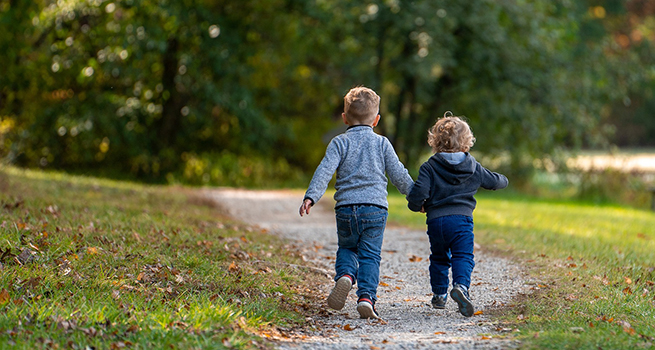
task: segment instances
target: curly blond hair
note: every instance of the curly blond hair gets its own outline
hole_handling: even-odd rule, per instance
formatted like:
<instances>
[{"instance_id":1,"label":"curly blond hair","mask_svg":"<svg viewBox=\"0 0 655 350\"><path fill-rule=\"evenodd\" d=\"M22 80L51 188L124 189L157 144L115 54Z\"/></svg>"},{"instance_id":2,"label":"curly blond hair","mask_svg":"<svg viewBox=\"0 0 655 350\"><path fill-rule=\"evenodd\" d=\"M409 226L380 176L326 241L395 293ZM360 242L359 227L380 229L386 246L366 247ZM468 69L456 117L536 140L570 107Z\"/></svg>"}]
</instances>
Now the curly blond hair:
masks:
<instances>
[{"instance_id":1,"label":"curly blond hair","mask_svg":"<svg viewBox=\"0 0 655 350\"><path fill-rule=\"evenodd\" d=\"M461 117L455 116L450 111L446 111L443 118L440 118L428 131L428 144L431 146L434 153L443 152L453 153L454 152L468 152L475 142L475 139L469 125Z\"/></svg>"}]
</instances>

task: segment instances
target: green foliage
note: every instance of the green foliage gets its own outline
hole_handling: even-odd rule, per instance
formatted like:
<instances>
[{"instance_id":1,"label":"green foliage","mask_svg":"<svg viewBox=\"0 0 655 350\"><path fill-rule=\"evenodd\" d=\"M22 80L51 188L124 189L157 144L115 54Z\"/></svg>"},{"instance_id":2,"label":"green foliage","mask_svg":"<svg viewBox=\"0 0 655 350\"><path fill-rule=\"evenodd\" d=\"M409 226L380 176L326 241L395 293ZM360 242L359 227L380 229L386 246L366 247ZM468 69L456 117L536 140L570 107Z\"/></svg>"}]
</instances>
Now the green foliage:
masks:
<instances>
[{"instance_id":1,"label":"green foliage","mask_svg":"<svg viewBox=\"0 0 655 350\"><path fill-rule=\"evenodd\" d=\"M376 0L369 1L219 0L21 1L7 0L0 2L0 23L10 30L0 32L1 64L8 73L0 76L0 154L18 165L84 171L124 174L152 181L188 181L198 183L198 179L182 176L189 164L182 156L192 154L211 166L203 174L222 173L228 168L215 158L259 159L259 165L287 164L293 173L313 170L324 152L324 135L334 128L342 107L342 97L352 85L368 85L380 93L382 121L377 129L391 139L403 161L413 168L426 148L425 131L446 109L468 118L477 137L477 150L486 153L509 152L508 173L525 177L534 157L542 157L560 148L603 143L608 132L601 125L615 103L631 100L643 108L634 115L647 115L653 78L640 67L651 62L651 45L646 39L634 45L617 46L615 39L625 16L639 14L642 37L650 32L652 15L619 2L524 1ZM225 186L251 181L235 179L245 174L232 165L233 173L217 179ZM276 181L264 174L253 183Z\"/></svg>"}]
</instances>

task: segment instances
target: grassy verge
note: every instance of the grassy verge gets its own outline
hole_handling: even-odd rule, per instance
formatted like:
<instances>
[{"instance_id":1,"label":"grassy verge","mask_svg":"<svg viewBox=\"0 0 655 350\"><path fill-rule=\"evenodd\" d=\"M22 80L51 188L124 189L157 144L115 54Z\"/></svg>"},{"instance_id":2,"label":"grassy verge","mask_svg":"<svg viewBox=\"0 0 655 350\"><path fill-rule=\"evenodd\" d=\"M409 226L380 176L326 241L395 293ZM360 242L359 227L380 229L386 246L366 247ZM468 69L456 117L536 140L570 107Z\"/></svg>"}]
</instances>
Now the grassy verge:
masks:
<instances>
[{"instance_id":1,"label":"grassy verge","mask_svg":"<svg viewBox=\"0 0 655 350\"><path fill-rule=\"evenodd\" d=\"M652 348L655 344L655 213L615 206L603 206L561 201L545 201L499 193L482 192L478 196L478 206L474 214L476 241L488 249L513 256L524 264L537 282L532 288L532 293L511 307L503 309L499 317L505 324L503 328L517 329L513 334L522 339L522 349L621 349ZM390 198L390 221L423 229L425 228L425 217L408 211L403 196L393 194Z\"/></svg>"},{"instance_id":2,"label":"grassy verge","mask_svg":"<svg viewBox=\"0 0 655 350\"><path fill-rule=\"evenodd\" d=\"M301 260L291 252L297 251L264 232L226 219L207 202L182 189L143 186L129 183L0 168L0 343L19 349L49 348L98 349L142 348L269 348L272 344L266 340L303 321L317 292L296 286L317 285L300 279L313 276L294 271Z\"/></svg>"}]
</instances>

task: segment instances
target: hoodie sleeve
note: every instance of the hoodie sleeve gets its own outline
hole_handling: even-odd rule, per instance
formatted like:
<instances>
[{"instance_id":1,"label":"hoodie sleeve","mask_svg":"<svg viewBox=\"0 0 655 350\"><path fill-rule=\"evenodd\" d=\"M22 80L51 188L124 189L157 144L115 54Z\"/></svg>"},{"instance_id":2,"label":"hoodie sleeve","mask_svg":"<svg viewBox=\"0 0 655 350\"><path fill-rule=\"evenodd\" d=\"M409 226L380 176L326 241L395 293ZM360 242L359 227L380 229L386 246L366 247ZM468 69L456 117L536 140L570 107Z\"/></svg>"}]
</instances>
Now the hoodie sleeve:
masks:
<instances>
[{"instance_id":1,"label":"hoodie sleeve","mask_svg":"<svg viewBox=\"0 0 655 350\"><path fill-rule=\"evenodd\" d=\"M483 167L478 163L477 166L479 171L481 175L481 187L485 189L492 190L502 189L508 187L508 181L507 177L503 175L489 170Z\"/></svg>"},{"instance_id":2,"label":"hoodie sleeve","mask_svg":"<svg viewBox=\"0 0 655 350\"><path fill-rule=\"evenodd\" d=\"M426 162L420 168L418 177L413 187L407 196L408 206L409 209L416 212L420 211L426 199L428 199L430 195L430 190L431 180L429 166Z\"/></svg>"},{"instance_id":3,"label":"hoodie sleeve","mask_svg":"<svg viewBox=\"0 0 655 350\"><path fill-rule=\"evenodd\" d=\"M339 150L339 148L333 138L328 146L324 157L315 171L308 188L303 199L309 199L315 204L324 194L333 175L341 161L341 156Z\"/></svg>"}]
</instances>

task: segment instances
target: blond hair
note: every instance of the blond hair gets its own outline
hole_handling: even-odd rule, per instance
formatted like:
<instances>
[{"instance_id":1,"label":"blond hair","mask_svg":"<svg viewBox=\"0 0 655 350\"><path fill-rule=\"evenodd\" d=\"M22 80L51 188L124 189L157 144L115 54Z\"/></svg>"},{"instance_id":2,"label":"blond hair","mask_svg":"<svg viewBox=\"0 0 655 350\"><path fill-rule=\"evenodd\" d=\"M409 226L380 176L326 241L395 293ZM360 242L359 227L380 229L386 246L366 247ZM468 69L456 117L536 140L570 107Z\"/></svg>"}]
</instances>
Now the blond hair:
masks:
<instances>
[{"instance_id":1,"label":"blond hair","mask_svg":"<svg viewBox=\"0 0 655 350\"><path fill-rule=\"evenodd\" d=\"M475 139L469 125L461 117L453 116L452 112L448 111L444 113L444 117L438 120L428 131L428 144L431 146L434 153L443 152L453 153L454 152L468 152L475 142Z\"/></svg>"},{"instance_id":2,"label":"blond hair","mask_svg":"<svg viewBox=\"0 0 655 350\"><path fill-rule=\"evenodd\" d=\"M379 111L379 106L380 98L372 89L361 86L351 88L344 98L344 112L348 121L353 124L369 124L373 123Z\"/></svg>"}]
</instances>

